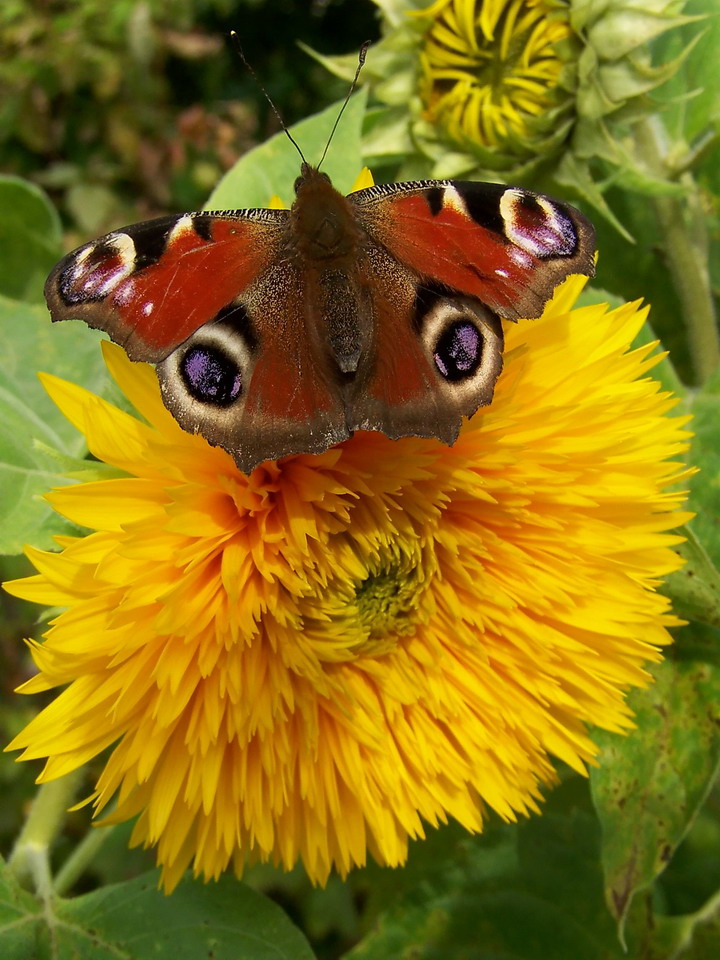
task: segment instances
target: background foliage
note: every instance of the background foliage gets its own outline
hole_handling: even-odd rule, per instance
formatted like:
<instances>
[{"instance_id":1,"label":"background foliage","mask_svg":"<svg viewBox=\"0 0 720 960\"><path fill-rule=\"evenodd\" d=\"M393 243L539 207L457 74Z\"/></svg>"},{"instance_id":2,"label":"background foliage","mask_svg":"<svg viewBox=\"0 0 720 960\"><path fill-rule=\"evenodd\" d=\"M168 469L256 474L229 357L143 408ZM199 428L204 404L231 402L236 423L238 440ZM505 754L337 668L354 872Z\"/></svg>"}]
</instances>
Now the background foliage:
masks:
<instances>
[{"instance_id":1,"label":"background foliage","mask_svg":"<svg viewBox=\"0 0 720 960\"><path fill-rule=\"evenodd\" d=\"M87 811L72 812L54 852L59 892L75 896L43 904L18 886L9 872L0 878L0 952L6 957L197 956L270 958L390 958L611 960L615 957L713 959L720 955L720 795L717 790L720 610L717 568L720 554L720 372L698 390L682 386L690 377L677 300L657 249L649 199L618 187L611 187L607 201L638 241L632 245L601 223L601 283L613 296L649 298L653 322L672 353L659 372L696 416L693 462L704 468L692 485L697 535L685 548L692 563L669 582L680 611L697 621L681 632L652 689L632 695L639 731L629 740L597 734L606 754L590 783L561 768L561 786L548 797L544 814L514 827L494 822L481 838L449 825L413 847L408 867L398 872L371 866L321 890L312 889L300 869L285 875L265 867L252 870L244 886L229 878L209 887L188 879L169 900L156 893L151 855L127 849L128 829L89 832ZM0 452L2 577L18 577L28 570L18 553L27 540L44 547L59 526L38 497L85 455L79 438L35 384L33 370L47 368L99 392L108 391L93 332L69 324L50 331L41 293L44 276L64 249L141 217L202 206L217 181L250 148L277 131L277 121L225 38L235 28L259 76L289 122L315 113L343 95L346 86L295 47L297 38L324 53L352 51L379 34L373 6L357 0L278 0L80 0L7 0L0 7L0 293L0 324L4 364L0 393ZM693 9L712 13L693 57L662 91L663 120L671 136L688 143L718 122L717 95L707 89L716 70L720 16L700 2ZM11 693L31 670L21 640L42 633L33 608L2 594L0 729L6 742L38 707ZM298 159L281 139L243 161L217 189L216 204L251 182L261 204L266 178L290 180ZM32 764L0 764L0 843L9 851L34 793ZM720 161L715 140L695 170L708 244L717 250ZM360 157L362 112L342 128L335 158ZM309 152L321 150L333 110L305 129L302 142ZM73 870L73 854L87 844L103 845L86 870ZM688 40L677 32L661 39L671 53Z\"/></svg>"},{"instance_id":2,"label":"background foliage","mask_svg":"<svg viewBox=\"0 0 720 960\"><path fill-rule=\"evenodd\" d=\"M341 47L355 51L363 40L378 36L373 7L367 3L277 0L271 4L250 0L83 0L79 2L8 0L0 8L0 167L25 176L47 189L60 209L73 240L161 212L201 208L218 178L240 155L278 129L277 120L228 41L229 30L238 30L255 70L290 124L338 98L347 88L296 48L297 38L327 51Z\"/></svg>"}]
</instances>

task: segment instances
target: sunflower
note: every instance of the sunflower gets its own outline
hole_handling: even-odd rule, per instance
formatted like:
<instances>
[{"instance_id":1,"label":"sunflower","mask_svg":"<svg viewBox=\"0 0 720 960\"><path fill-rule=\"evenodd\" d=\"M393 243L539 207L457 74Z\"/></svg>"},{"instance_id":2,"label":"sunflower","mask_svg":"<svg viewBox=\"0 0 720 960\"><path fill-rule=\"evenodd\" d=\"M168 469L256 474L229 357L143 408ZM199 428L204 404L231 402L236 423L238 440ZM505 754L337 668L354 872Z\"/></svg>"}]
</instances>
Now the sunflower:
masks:
<instances>
[{"instance_id":1,"label":"sunflower","mask_svg":"<svg viewBox=\"0 0 720 960\"><path fill-rule=\"evenodd\" d=\"M188 866L207 879L257 860L291 867L300 859L314 882L324 883L333 867L342 875L371 855L382 864L402 864L411 839L451 817L478 832L490 810L509 822L538 808L541 785L554 782L553 756L583 772L596 753L587 724L622 732L632 725L624 693L649 681L644 664L658 660L676 619L656 588L662 576L678 567L673 529L684 522L680 456L687 447L686 418L667 416L676 401L646 374L658 360L651 347L630 347L647 314L639 305L575 307L583 280L573 276L559 289L540 320L508 324L505 364L493 402L464 425L456 445L363 432L320 455L300 455L262 464L245 477L226 452L182 431L162 405L153 368L128 361L120 347L104 345L109 370L143 419L134 417L76 385L46 375L43 382L60 409L85 434L91 453L115 469L108 478L58 488L47 497L56 511L90 532L58 538L60 553L27 550L38 574L9 584L12 594L66 610L54 618L43 643L28 641L39 672L21 688L25 694L65 687L10 745L26 759L48 758L40 780L59 777L108 749L107 758L91 797L97 814L115 797L114 822L136 817L133 842L156 846L165 889L172 889Z\"/></svg>"},{"instance_id":2,"label":"sunflower","mask_svg":"<svg viewBox=\"0 0 720 960\"><path fill-rule=\"evenodd\" d=\"M628 0L460 0L373 0L381 12L382 39L372 48L361 77L371 88L375 102L364 140L364 158L371 165L402 164L398 179L463 178L519 183L545 191L567 193L568 188L612 220L621 233L626 229L612 214L602 194L606 184L626 183L634 191L648 176L646 160L634 153L631 130L636 123L657 113L654 91L675 75L695 43L679 30L698 18L684 12L684 0L659 0L647 5ZM357 66L355 55L333 56L313 55L330 70L350 82Z\"/></svg>"},{"instance_id":3,"label":"sunflower","mask_svg":"<svg viewBox=\"0 0 720 960\"><path fill-rule=\"evenodd\" d=\"M558 107L569 100L569 91L563 88L564 61L571 50L576 56L581 46L570 25L568 5L547 0L438 0L421 14L430 20L421 55L422 84L421 93L429 121L444 127L451 138L461 143L477 144L521 154L532 147L538 136L538 122L545 127L558 121Z\"/></svg>"}]
</instances>

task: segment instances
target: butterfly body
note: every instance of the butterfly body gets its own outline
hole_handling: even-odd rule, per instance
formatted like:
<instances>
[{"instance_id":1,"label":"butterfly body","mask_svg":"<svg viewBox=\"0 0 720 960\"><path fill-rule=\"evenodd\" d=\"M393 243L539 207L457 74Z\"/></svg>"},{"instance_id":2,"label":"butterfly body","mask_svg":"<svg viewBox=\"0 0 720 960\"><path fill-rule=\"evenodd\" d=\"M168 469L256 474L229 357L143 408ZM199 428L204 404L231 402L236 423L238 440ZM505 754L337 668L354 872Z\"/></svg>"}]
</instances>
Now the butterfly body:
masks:
<instances>
[{"instance_id":1,"label":"butterfly body","mask_svg":"<svg viewBox=\"0 0 720 960\"><path fill-rule=\"evenodd\" d=\"M493 184L423 181L374 187L343 197L325 174L303 163L291 210L244 210L168 217L128 227L78 249L63 259L49 277L45 290L53 320L77 318L104 330L135 359L156 362L164 403L183 427L228 450L245 473L264 460L301 452L318 453L351 436L355 430L379 430L393 438L414 435L455 442L463 418L489 402L503 363L501 318L538 317L556 285L570 273L593 273L594 236L591 224L576 210L541 195Z\"/></svg>"}]
</instances>

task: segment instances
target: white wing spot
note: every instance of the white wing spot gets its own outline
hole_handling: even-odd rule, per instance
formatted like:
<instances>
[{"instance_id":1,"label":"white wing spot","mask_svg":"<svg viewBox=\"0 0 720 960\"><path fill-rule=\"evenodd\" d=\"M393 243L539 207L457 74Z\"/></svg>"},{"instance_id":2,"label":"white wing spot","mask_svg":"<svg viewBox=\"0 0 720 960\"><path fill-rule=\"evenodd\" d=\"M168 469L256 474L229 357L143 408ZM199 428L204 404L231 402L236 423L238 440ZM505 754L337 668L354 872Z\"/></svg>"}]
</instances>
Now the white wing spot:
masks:
<instances>
[{"instance_id":1,"label":"white wing spot","mask_svg":"<svg viewBox=\"0 0 720 960\"><path fill-rule=\"evenodd\" d=\"M105 296L134 272L136 256L135 244L131 237L123 233L113 233L99 243L90 244L76 256L72 270L71 281L89 297ZM120 261L113 271L108 272L107 265L114 257ZM96 253L100 244L102 252L100 259L93 263L93 257ZM105 256L105 248L109 253Z\"/></svg>"},{"instance_id":2,"label":"white wing spot","mask_svg":"<svg viewBox=\"0 0 720 960\"><path fill-rule=\"evenodd\" d=\"M509 258L515 262L518 266L525 268L529 268L533 265L534 257L519 246L514 238L512 238L514 245L508 248L507 253Z\"/></svg>"},{"instance_id":3,"label":"white wing spot","mask_svg":"<svg viewBox=\"0 0 720 960\"><path fill-rule=\"evenodd\" d=\"M194 233L193 220L192 216L190 214L186 214L181 216L172 229L168 238L168 244L183 234Z\"/></svg>"},{"instance_id":4,"label":"white wing spot","mask_svg":"<svg viewBox=\"0 0 720 960\"><path fill-rule=\"evenodd\" d=\"M464 216L469 216L466 204L459 192L455 187L450 185L445 187L443 197L443 207L454 211Z\"/></svg>"}]
</instances>

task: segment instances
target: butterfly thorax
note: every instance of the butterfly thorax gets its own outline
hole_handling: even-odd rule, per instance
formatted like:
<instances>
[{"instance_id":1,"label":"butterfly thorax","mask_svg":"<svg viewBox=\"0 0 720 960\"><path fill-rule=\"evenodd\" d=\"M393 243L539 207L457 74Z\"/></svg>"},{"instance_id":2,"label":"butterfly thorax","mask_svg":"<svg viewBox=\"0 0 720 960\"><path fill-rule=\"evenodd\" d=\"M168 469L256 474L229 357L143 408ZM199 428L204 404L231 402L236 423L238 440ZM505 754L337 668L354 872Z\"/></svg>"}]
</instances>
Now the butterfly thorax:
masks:
<instances>
[{"instance_id":1,"label":"butterfly thorax","mask_svg":"<svg viewBox=\"0 0 720 960\"><path fill-rule=\"evenodd\" d=\"M333 187L329 176L304 163L295 185L296 198L290 213L288 254L295 260L298 273L302 276L304 312L308 334L312 336L314 331L318 338L318 349L328 349L342 377L351 377L356 373L363 348L363 329L368 327L370 320L365 303L366 295L358 275L358 256L363 234L349 201Z\"/></svg>"},{"instance_id":2,"label":"butterfly thorax","mask_svg":"<svg viewBox=\"0 0 720 960\"><path fill-rule=\"evenodd\" d=\"M292 247L296 254L307 261L317 262L320 267L340 268L349 265L354 258L362 234L349 201L333 187L328 176L307 164L303 164L301 175L295 183L296 198L290 213L290 226Z\"/></svg>"}]
</instances>

